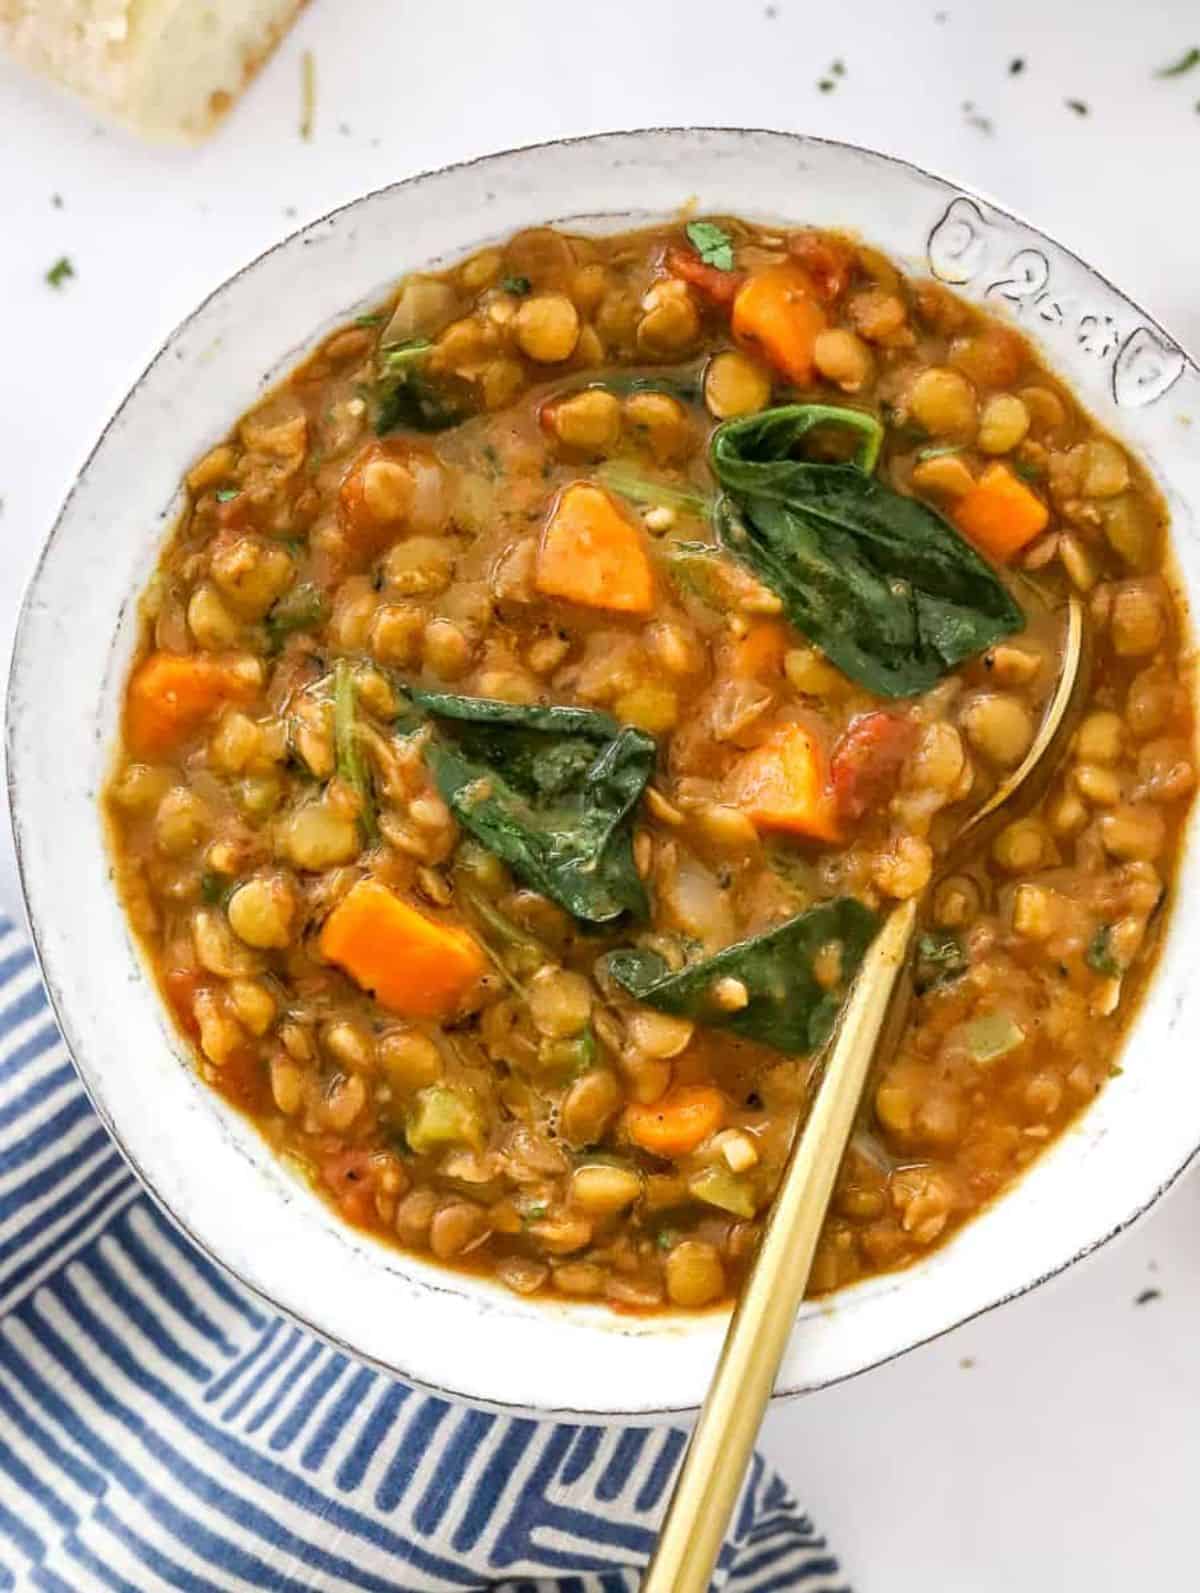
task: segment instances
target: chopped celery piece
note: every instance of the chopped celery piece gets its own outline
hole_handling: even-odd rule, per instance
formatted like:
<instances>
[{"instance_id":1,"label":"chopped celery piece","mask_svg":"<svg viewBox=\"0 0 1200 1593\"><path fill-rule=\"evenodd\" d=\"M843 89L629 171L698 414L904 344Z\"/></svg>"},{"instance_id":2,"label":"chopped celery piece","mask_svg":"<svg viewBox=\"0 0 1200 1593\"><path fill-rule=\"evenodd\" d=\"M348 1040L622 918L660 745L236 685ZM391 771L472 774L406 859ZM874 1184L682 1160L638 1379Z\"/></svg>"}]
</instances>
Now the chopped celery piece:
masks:
<instances>
[{"instance_id":1,"label":"chopped celery piece","mask_svg":"<svg viewBox=\"0 0 1200 1593\"><path fill-rule=\"evenodd\" d=\"M1026 1037L1024 1031L1011 1015L998 1010L970 1020L963 1028L963 1037L973 1060L984 1063L991 1063L1009 1055L1021 1045Z\"/></svg>"},{"instance_id":2,"label":"chopped celery piece","mask_svg":"<svg viewBox=\"0 0 1200 1593\"><path fill-rule=\"evenodd\" d=\"M746 1219L754 1218L756 1210L756 1203L752 1189L727 1169L717 1166L709 1166L689 1179L689 1192L698 1200Z\"/></svg>"},{"instance_id":3,"label":"chopped celery piece","mask_svg":"<svg viewBox=\"0 0 1200 1593\"><path fill-rule=\"evenodd\" d=\"M447 1146L464 1144L476 1148L482 1144L482 1125L475 1105L452 1087L434 1084L420 1091L406 1115L405 1134L410 1147L416 1155L427 1155Z\"/></svg>"}]
</instances>

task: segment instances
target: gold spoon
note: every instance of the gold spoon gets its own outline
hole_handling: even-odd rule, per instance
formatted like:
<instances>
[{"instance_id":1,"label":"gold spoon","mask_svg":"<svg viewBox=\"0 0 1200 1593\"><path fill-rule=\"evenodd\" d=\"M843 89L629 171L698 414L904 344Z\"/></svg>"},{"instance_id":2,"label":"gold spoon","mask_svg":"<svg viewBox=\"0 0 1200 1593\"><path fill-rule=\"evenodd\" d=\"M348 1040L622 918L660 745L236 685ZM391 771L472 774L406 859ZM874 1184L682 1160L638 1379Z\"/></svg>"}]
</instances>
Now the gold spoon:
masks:
<instances>
[{"instance_id":1,"label":"gold spoon","mask_svg":"<svg viewBox=\"0 0 1200 1593\"><path fill-rule=\"evenodd\" d=\"M791 1151L757 1254L729 1326L722 1351L661 1528L657 1547L641 1585L642 1593L702 1593L707 1588L805 1290L829 1201L886 1021L897 1014L897 998L929 888L893 909L863 959L827 1056L815 1101ZM1021 764L967 821L952 848L951 859L968 840L975 842L1002 811L1006 819L1019 792L1025 802L1040 793L1073 729L1089 673L1082 602L1072 594L1067 611L1059 678L1035 739Z\"/></svg>"}]
</instances>

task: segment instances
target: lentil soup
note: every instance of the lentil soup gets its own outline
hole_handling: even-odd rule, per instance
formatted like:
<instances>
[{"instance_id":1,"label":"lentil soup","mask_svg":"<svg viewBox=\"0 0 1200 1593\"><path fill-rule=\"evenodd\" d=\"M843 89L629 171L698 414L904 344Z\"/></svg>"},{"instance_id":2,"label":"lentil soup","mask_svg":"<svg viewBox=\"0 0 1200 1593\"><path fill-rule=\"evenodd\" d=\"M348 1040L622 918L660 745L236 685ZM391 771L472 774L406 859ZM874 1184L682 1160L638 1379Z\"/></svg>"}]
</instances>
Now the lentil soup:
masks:
<instances>
[{"instance_id":1,"label":"lentil soup","mask_svg":"<svg viewBox=\"0 0 1200 1593\"><path fill-rule=\"evenodd\" d=\"M525 1293L595 1298L621 1309L702 1308L736 1293L850 978L889 904L933 887L904 1034L883 1064L845 1161L810 1283L814 1294L913 1260L1000 1192L1102 1088L1155 950L1194 775L1182 607L1168 578L1165 512L1144 470L1093 423L1017 332L849 237L715 219L599 239L531 229L439 276L410 276L386 305L338 331L188 473L188 503L143 600L143 640L125 691L122 746L104 801L126 911L202 1072L351 1223ZM964 818L1025 755L1056 677L1063 601L1085 593L1095 664L1086 714L1044 797L945 875L941 861Z\"/></svg>"}]
</instances>

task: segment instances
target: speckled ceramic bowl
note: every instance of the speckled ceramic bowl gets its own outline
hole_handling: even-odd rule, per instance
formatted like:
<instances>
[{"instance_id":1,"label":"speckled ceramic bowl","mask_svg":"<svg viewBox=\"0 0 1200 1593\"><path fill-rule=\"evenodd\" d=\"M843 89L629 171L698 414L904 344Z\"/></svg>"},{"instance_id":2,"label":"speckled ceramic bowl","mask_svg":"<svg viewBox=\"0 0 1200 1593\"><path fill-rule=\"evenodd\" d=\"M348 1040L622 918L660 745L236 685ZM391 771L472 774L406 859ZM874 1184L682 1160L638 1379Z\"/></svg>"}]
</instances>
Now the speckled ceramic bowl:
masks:
<instances>
[{"instance_id":1,"label":"speckled ceramic bowl","mask_svg":"<svg viewBox=\"0 0 1200 1593\"><path fill-rule=\"evenodd\" d=\"M615 230L664 218L685 202L762 219L854 228L914 272L929 272L1026 329L1101 420L1147 460L1170 501L1183 583L1200 595L1200 456L1189 421L1200 412L1200 373L1151 318L1071 253L995 205L896 159L814 139L757 131L653 130L564 142L503 154L407 181L360 199L290 237L225 283L172 336L106 428L52 531L23 608L11 681L8 726L13 815L29 914L54 1007L94 1103L148 1188L198 1244L270 1302L338 1344L411 1381L497 1407L651 1419L699 1404L724 1330L724 1316L627 1318L594 1307L520 1299L495 1284L437 1269L350 1229L270 1155L253 1130L198 1079L142 965L113 892L96 800L114 739L120 693L135 638L134 600L180 507L180 474L260 393L343 318L377 299L403 270L442 265L524 226L550 221L585 230ZM1012 1192L919 1266L854 1287L802 1311L779 1381L781 1393L810 1390L863 1370L1029 1288L1091 1250L1149 1206L1200 1145L1200 1074L1192 1047L1200 1027L1200 988L1187 947L1200 931L1200 852L1189 844L1163 962L1129 1039L1122 1074Z\"/></svg>"}]
</instances>

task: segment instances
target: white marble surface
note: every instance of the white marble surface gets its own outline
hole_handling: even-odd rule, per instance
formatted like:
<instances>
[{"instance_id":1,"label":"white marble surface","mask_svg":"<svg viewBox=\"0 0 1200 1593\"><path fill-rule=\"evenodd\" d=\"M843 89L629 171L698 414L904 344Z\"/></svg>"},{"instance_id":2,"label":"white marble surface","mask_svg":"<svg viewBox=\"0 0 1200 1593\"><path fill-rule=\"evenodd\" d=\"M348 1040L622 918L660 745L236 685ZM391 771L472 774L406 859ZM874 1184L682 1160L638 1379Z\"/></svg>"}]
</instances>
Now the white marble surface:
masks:
<instances>
[{"instance_id":1,"label":"white marble surface","mask_svg":"<svg viewBox=\"0 0 1200 1593\"><path fill-rule=\"evenodd\" d=\"M665 123L777 126L855 140L939 167L1027 212L1144 301L1186 345L1200 347L1200 303L1194 289L1200 234L1189 178L1200 148L1200 73L1162 81L1153 72L1200 39L1194 0L1094 0L1084 11L1031 0L870 0L820 9L802 0L666 0L576 8L524 0L486 7L468 0L317 0L219 139L198 152L145 149L44 87L0 65L0 649L6 667L20 588L74 473L110 412L171 327L230 271L294 226L365 190L413 172L491 149L577 132ZM1195 1586L1191 1512L1200 1464L1200 1175L1190 1176L1132 1233L1045 1289L871 1375L771 1415L765 1443L830 1535L860 1593L915 1593L930 1589L1042 1593ZM314 139L299 139L301 50L314 50L319 88ZM0 833L0 909L17 906L7 826ZM78 274L58 292L45 285L44 272L65 253ZM832 93L816 87L836 57L847 69Z\"/></svg>"}]
</instances>

